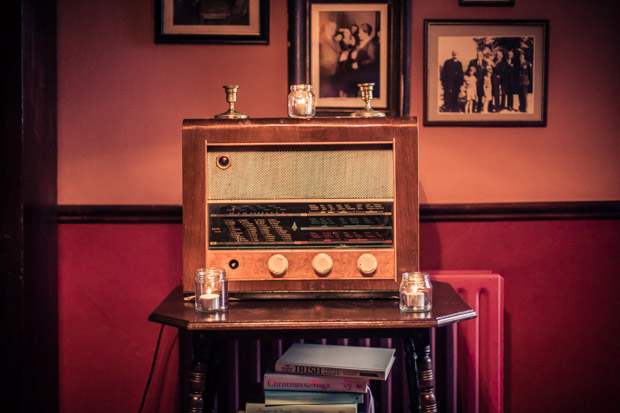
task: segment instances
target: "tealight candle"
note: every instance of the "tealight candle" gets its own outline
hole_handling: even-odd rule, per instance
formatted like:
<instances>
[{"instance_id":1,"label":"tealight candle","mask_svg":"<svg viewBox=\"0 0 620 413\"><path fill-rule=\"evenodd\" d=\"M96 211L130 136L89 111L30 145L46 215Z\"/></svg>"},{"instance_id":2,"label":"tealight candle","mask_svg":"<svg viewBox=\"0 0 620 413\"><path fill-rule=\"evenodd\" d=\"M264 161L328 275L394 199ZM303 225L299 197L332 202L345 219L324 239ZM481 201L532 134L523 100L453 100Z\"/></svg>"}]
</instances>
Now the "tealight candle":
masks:
<instances>
[{"instance_id":1,"label":"tealight candle","mask_svg":"<svg viewBox=\"0 0 620 413\"><path fill-rule=\"evenodd\" d=\"M296 113L300 115L306 116L307 114L307 106L305 98L301 98L297 99L296 104L295 102Z\"/></svg>"},{"instance_id":2,"label":"tealight candle","mask_svg":"<svg viewBox=\"0 0 620 413\"><path fill-rule=\"evenodd\" d=\"M406 292L405 297L406 305L415 309L423 309L425 305L425 293L421 291L414 291L412 292Z\"/></svg>"},{"instance_id":3,"label":"tealight candle","mask_svg":"<svg viewBox=\"0 0 620 413\"><path fill-rule=\"evenodd\" d=\"M220 295L215 293L208 293L200 295L199 299L199 303L201 310L205 311L206 310L216 310L220 309Z\"/></svg>"}]
</instances>

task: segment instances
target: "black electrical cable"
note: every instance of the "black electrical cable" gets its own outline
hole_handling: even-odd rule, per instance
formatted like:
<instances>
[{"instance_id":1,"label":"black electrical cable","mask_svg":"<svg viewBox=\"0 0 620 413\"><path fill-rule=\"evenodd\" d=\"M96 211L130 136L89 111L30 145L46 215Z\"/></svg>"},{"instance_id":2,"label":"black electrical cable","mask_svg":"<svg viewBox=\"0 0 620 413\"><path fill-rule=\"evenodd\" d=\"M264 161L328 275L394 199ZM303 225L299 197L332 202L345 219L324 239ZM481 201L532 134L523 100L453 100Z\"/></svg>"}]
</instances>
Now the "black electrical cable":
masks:
<instances>
[{"instance_id":1,"label":"black electrical cable","mask_svg":"<svg viewBox=\"0 0 620 413\"><path fill-rule=\"evenodd\" d=\"M160 343L164 327L163 323L162 325L159 334L154 355L153 358L151 369L149 375L143 395L141 403L139 410L139 413L142 412L147 395L150 384L153 374L160 345Z\"/></svg>"}]
</instances>

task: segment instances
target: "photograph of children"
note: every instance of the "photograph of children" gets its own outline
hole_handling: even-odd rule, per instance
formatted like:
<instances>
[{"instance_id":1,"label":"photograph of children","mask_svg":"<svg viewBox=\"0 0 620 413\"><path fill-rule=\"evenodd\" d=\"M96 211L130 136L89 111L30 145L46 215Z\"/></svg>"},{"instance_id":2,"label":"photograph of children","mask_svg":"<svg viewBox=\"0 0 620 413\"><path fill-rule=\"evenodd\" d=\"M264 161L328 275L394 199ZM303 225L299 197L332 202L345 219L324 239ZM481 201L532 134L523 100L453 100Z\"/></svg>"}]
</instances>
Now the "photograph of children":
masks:
<instances>
[{"instance_id":1,"label":"photograph of children","mask_svg":"<svg viewBox=\"0 0 620 413\"><path fill-rule=\"evenodd\" d=\"M438 54L440 62L437 73L440 86L437 91L437 110L441 113L445 112L470 114L485 113L501 113L505 115L512 113L533 113L533 102L536 97L533 92L532 65L534 53L534 37L500 37L440 36L438 40Z\"/></svg>"},{"instance_id":2,"label":"photograph of children","mask_svg":"<svg viewBox=\"0 0 620 413\"><path fill-rule=\"evenodd\" d=\"M382 37L382 31L387 25L387 5L348 4L313 4L311 15L311 41L310 45L311 61L311 82L317 96L317 107L352 107L359 106L359 83L374 83L373 100L373 107L386 107L387 75L387 43Z\"/></svg>"},{"instance_id":3,"label":"photograph of children","mask_svg":"<svg viewBox=\"0 0 620 413\"><path fill-rule=\"evenodd\" d=\"M548 20L509 20L483 21L461 20L452 21L438 20L425 20L424 125L451 126L464 125L489 126L510 125L546 126L547 89Z\"/></svg>"}]
</instances>

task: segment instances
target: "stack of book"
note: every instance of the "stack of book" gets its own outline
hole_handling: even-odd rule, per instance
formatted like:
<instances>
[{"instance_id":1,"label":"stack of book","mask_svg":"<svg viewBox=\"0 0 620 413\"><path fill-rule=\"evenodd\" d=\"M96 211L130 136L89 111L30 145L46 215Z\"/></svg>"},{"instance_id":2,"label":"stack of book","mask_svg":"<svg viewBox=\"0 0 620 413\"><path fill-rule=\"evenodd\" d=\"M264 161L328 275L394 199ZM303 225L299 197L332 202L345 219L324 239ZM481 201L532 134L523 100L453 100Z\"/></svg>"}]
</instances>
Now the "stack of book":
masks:
<instances>
[{"instance_id":1,"label":"stack of book","mask_svg":"<svg viewBox=\"0 0 620 413\"><path fill-rule=\"evenodd\" d=\"M383 380L387 379L395 359L395 349L384 348L295 343L275 362L275 372L265 372L263 384L264 392L264 403L246 403L246 413L357 413L359 404L364 403L364 396L367 392L369 379ZM367 399L367 404L373 402Z\"/></svg>"}]
</instances>

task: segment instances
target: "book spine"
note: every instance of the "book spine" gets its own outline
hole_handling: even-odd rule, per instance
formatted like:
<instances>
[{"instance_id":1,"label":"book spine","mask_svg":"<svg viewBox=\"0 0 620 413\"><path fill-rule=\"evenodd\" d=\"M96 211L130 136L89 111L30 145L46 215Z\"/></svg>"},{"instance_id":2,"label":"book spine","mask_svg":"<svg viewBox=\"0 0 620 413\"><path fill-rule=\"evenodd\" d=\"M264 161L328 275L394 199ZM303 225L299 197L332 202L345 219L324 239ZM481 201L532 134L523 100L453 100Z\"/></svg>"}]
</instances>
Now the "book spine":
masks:
<instances>
[{"instance_id":1,"label":"book spine","mask_svg":"<svg viewBox=\"0 0 620 413\"><path fill-rule=\"evenodd\" d=\"M335 404L311 405L298 405L276 406L265 406L264 404L254 403L246 403L245 409L245 413L357 413L357 404L343 404L339 405Z\"/></svg>"},{"instance_id":2,"label":"book spine","mask_svg":"<svg viewBox=\"0 0 620 413\"><path fill-rule=\"evenodd\" d=\"M344 369L328 367L309 366L292 364L285 364L276 362L275 367L276 372L295 374L299 374L325 376L350 377L355 378L365 378L385 380L385 374L378 372L368 372L348 369Z\"/></svg>"},{"instance_id":3,"label":"book spine","mask_svg":"<svg viewBox=\"0 0 620 413\"><path fill-rule=\"evenodd\" d=\"M265 373L263 382L265 390L282 390L305 391L340 392L348 392L365 393L368 383L368 379L356 378L347 378L324 376L317 376L275 373Z\"/></svg>"},{"instance_id":4,"label":"book spine","mask_svg":"<svg viewBox=\"0 0 620 413\"><path fill-rule=\"evenodd\" d=\"M363 399L364 395L360 393L336 392L314 392L292 391L281 391L279 390L273 391L265 390L265 406L276 405L305 404L344 404L363 403Z\"/></svg>"}]
</instances>

